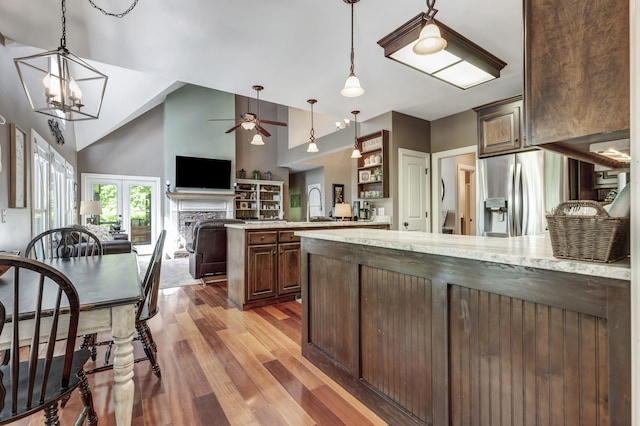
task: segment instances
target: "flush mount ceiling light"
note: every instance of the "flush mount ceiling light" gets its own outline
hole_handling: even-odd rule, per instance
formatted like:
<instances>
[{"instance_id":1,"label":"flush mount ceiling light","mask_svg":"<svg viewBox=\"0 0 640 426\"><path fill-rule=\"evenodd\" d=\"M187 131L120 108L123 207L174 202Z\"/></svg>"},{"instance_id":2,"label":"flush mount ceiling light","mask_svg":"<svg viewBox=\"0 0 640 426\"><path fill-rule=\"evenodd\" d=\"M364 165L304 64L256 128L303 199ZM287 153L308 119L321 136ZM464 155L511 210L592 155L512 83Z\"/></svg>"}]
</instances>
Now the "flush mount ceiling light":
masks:
<instances>
[{"instance_id":1,"label":"flush mount ceiling light","mask_svg":"<svg viewBox=\"0 0 640 426\"><path fill-rule=\"evenodd\" d=\"M311 105L311 122L310 139L307 151L306 152L310 153L314 153L319 152L319 150L315 142L314 130L313 121L313 105L318 101L314 99L310 99L306 101Z\"/></svg>"},{"instance_id":2,"label":"flush mount ceiling light","mask_svg":"<svg viewBox=\"0 0 640 426\"><path fill-rule=\"evenodd\" d=\"M358 148L357 124L357 115L361 112L357 110L351 112L354 116L354 148L350 157L354 159L361 158L362 156Z\"/></svg>"},{"instance_id":3,"label":"flush mount ceiling light","mask_svg":"<svg viewBox=\"0 0 640 426\"><path fill-rule=\"evenodd\" d=\"M66 0L62 0L62 35L58 49L26 57L13 59L15 64L26 95L33 111L69 121L97 119L99 116L108 77L70 52L66 47Z\"/></svg>"},{"instance_id":4,"label":"flush mount ceiling light","mask_svg":"<svg viewBox=\"0 0 640 426\"><path fill-rule=\"evenodd\" d=\"M477 85L500 77L500 71L505 67L506 63L445 25L432 17L438 11L433 8L436 0L427 0L428 11L419 14L377 42L384 50L384 56L432 76L462 89L467 89Z\"/></svg>"},{"instance_id":5,"label":"flush mount ceiling light","mask_svg":"<svg viewBox=\"0 0 640 426\"><path fill-rule=\"evenodd\" d=\"M364 93L364 89L361 87L360 82L358 78L355 74L354 56L354 4L360 0L342 0L346 3L351 4L351 42L350 65L350 73L345 83L344 88L340 91L341 95L348 97L356 97L361 95Z\"/></svg>"}]
</instances>

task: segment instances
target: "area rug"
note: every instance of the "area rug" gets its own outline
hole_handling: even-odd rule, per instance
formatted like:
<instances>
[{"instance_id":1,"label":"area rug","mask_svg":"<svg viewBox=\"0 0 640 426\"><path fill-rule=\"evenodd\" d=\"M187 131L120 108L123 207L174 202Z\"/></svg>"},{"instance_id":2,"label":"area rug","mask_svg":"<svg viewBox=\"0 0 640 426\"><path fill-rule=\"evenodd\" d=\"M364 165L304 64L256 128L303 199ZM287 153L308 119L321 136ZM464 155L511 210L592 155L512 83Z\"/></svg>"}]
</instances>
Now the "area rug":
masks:
<instances>
[{"instance_id":1,"label":"area rug","mask_svg":"<svg viewBox=\"0 0 640 426\"><path fill-rule=\"evenodd\" d=\"M189 272L189 261L188 256L184 258L168 259L163 259L161 267L160 282L160 288L166 288L202 284L202 279L194 279ZM150 260L150 256L139 256L140 276L143 277Z\"/></svg>"}]
</instances>

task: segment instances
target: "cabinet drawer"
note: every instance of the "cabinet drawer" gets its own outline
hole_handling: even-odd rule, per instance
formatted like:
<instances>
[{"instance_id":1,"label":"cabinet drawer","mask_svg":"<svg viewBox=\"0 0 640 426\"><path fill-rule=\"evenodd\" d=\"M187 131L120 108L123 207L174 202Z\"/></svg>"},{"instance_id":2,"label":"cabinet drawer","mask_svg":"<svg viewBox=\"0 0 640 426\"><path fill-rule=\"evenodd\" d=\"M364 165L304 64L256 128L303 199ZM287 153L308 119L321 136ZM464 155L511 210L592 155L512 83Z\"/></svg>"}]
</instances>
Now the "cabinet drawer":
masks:
<instances>
[{"instance_id":1,"label":"cabinet drawer","mask_svg":"<svg viewBox=\"0 0 640 426\"><path fill-rule=\"evenodd\" d=\"M248 244L252 245L255 244L269 244L277 242L277 232L274 231L270 232L253 232L249 233L248 238Z\"/></svg>"},{"instance_id":2,"label":"cabinet drawer","mask_svg":"<svg viewBox=\"0 0 640 426\"><path fill-rule=\"evenodd\" d=\"M290 242L296 242L300 241L300 237L294 235L294 231L280 231L279 234L279 242L285 242L283 243Z\"/></svg>"}]
</instances>

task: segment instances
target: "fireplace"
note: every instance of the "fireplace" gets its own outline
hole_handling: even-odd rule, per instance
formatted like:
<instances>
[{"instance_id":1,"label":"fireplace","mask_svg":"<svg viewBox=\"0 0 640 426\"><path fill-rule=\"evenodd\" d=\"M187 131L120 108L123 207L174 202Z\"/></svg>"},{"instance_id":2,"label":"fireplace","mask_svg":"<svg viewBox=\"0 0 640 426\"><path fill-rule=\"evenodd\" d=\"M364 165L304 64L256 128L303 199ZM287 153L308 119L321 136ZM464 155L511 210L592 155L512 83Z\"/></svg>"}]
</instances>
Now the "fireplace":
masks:
<instances>
[{"instance_id":1,"label":"fireplace","mask_svg":"<svg viewBox=\"0 0 640 426\"><path fill-rule=\"evenodd\" d=\"M170 200L170 224L166 227L170 233L166 241L175 241L175 245L167 249L168 254L174 257L184 257L188 256L185 245L193 241L193 226L199 221L211 219L217 219L234 218L234 205L235 193L225 194L170 192L166 194Z\"/></svg>"}]
</instances>

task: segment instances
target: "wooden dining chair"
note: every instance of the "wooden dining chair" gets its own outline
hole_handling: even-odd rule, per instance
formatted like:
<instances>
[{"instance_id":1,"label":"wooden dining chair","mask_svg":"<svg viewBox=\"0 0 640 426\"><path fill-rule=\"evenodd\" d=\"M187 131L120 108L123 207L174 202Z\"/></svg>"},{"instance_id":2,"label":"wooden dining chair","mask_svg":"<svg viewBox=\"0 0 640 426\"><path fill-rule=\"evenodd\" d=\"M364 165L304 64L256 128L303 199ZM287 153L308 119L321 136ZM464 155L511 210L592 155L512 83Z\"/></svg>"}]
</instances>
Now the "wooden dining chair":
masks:
<instances>
[{"instance_id":1,"label":"wooden dining chair","mask_svg":"<svg viewBox=\"0 0 640 426\"><path fill-rule=\"evenodd\" d=\"M59 425L57 410L59 401L64 406L74 390L78 388L84 407L76 424L80 424L88 419L90 424L97 424L97 416L94 410L91 392L83 368L90 355L88 350L75 350L75 339L77 334L80 305L76 289L65 275L53 268L38 261L14 256L0 256L0 266L11 266L11 270L0 278L0 286L12 286L11 296L3 296L0 318L4 326L10 326L9 361L6 365L0 365L0 426L43 410L47 425Z\"/></svg>"},{"instance_id":2,"label":"wooden dining chair","mask_svg":"<svg viewBox=\"0 0 640 426\"><path fill-rule=\"evenodd\" d=\"M73 225L65 227L57 228L45 231L35 237L29 242L25 251L24 256L30 258L40 260L55 258L66 258L90 256L98 256L103 254L103 247L98 237L84 227L79 225Z\"/></svg>"},{"instance_id":3,"label":"wooden dining chair","mask_svg":"<svg viewBox=\"0 0 640 426\"><path fill-rule=\"evenodd\" d=\"M136 328L137 334L135 339L141 342L145 355L146 356L134 359L136 363L148 360L152 367L154 374L161 379L161 371L156 359L157 347L147 323L147 321L156 315L159 309L157 304L164 244L166 236L166 230L162 230L154 248L150 261L142 281L142 291L143 295L136 309ZM94 335L92 340L82 343L82 347L90 347L94 353L96 346L107 345L103 365L91 370L87 370L86 373L90 374L106 370L112 369L113 365L110 359L113 340L103 341L97 342Z\"/></svg>"}]
</instances>

